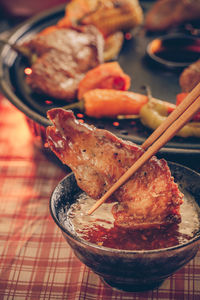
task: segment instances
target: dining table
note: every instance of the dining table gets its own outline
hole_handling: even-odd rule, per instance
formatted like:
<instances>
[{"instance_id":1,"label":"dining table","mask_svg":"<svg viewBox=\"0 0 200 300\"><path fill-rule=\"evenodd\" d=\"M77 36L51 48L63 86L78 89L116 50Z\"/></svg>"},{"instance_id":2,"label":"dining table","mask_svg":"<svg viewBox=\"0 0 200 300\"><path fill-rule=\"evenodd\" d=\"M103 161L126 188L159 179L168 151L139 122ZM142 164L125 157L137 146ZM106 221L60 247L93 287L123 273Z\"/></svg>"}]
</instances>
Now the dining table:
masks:
<instances>
[{"instance_id":1,"label":"dining table","mask_svg":"<svg viewBox=\"0 0 200 300\"><path fill-rule=\"evenodd\" d=\"M71 170L60 162L49 149L41 137L35 133L29 119L0 92L0 300L46 299L65 300L128 300L134 299L151 300L166 300L170 299L189 300L200 300L200 250L190 262L164 281L160 287L153 290L138 292L127 292L113 288L102 281L100 277L78 259L64 238L60 230L51 217L49 206L49 202L52 192L62 178L70 174ZM178 151L159 152L157 156L183 165L200 174L200 150L192 151L182 153Z\"/></svg>"}]
</instances>

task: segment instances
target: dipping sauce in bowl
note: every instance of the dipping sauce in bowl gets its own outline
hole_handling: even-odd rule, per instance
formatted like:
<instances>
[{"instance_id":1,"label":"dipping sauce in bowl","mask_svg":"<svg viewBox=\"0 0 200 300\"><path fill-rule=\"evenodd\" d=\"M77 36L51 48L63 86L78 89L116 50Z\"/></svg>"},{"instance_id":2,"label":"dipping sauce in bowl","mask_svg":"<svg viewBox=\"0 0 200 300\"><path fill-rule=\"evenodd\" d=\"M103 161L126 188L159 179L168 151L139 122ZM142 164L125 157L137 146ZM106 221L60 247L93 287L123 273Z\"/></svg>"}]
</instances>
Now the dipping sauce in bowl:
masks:
<instances>
[{"instance_id":1,"label":"dipping sauce in bowl","mask_svg":"<svg viewBox=\"0 0 200 300\"><path fill-rule=\"evenodd\" d=\"M175 35L169 35L165 36L155 39L148 44L147 49L147 54L155 63L159 64L168 68L182 68L186 67L200 58L200 38L191 36L177 34Z\"/></svg>"},{"instance_id":2,"label":"dipping sauce in bowl","mask_svg":"<svg viewBox=\"0 0 200 300\"><path fill-rule=\"evenodd\" d=\"M84 193L80 193L75 203L70 206L69 210L66 209L62 216L60 214L60 220L63 224L63 226L70 226L78 237L95 244L98 245L116 249L129 250L149 250L166 248L188 242L200 229L200 209L190 194L185 193L184 202L181 206L181 221L178 225L176 223L169 226L158 227L154 227L143 229L126 228L115 225L114 218L112 214L112 207L116 204L113 202L105 203L91 215L87 214L88 210L93 206L96 201Z\"/></svg>"},{"instance_id":3,"label":"dipping sauce in bowl","mask_svg":"<svg viewBox=\"0 0 200 300\"><path fill-rule=\"evenodd\" d=\"M54 190L50 200L50 212L55 222L60 229L67 242L73 250L78 259L100 276L104 281L112 287L122 290L131 292L149 290L156 288L167 278L194 258L199 248L200 234L200 174L178 164L168 162L172 175L185 196L184 203L181 208L181 222L175 226L168 229L158 230L134 231L123 229L115 226L111 210L114 203L107 202L96 210L90 217L85 213L90 208L94 201L87 197L78 186L74 174L70 174L61 181ZM164 238L161 234L165 234Z\"/></svg>"}]
</instances>

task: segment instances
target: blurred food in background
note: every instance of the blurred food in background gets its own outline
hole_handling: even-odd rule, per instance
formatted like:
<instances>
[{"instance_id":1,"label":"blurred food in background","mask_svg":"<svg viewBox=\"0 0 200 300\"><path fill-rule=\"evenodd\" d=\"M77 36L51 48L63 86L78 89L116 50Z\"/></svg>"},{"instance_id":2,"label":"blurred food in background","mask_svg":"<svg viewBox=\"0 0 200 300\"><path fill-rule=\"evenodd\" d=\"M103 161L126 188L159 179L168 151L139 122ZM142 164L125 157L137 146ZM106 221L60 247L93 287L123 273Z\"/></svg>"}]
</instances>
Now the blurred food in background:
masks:
<instances>
[{"instance_id":1,"label":"blurred food in background","mask_svg":"<svg viewBox=\"0 0 200 300\"><path fill-rule=\"evenodd\" d=\"M69 2L68 0L41 0L43 1L37 0L32 1L20 0L0 0L0 8L1 14L9 18L21 18L23 19L28 18L34 15L46 10L54 7L60 4L63 4Z\"/></svg>"},{"instance_id":2,"label":"blurred food in background","mask_svg":"<svg viewBox=\"0 0 200 300\"><path fill-rule=\"evenodd\" d=\"M198 20L200 19L200 0L157 0L150 9L147 13L145 20L145 26L147 30L152 31L163 31L179 25L189 21Z\"/></svg>"},{"instance_id":3,"label":"blurred food in background","mask_svg":"<svg viewBox=\"0 0 200 300\"><path fill-rule=\"evenodd\" d=\"M183 71L180 76L179 81L182 91L187 93L191 91L200 81L200 58L199 60L192 64L190 66L183 70Z\"/></svg>"},{"instance_id":4,"label":"blurred food in background","mask_svg":"<svg viewBox=\"0 0 200 300\"><path fill-rule=\"evenodd\" d=\"M103 62L103 55L104 41L102 36L96 27L89 25L77 29L67 28L60 28L44 35L37 34L29 41L24 43L22 47L26 47L37 56L31 67L31 71L26 78L27 84L36 92L58 99L62 99L68 102L73 101L76 96L78 84L86 72Z\"/></svg>"},{"instance_id":5,"label":"blurred food in background","mask_svg":"<svg viewBox=\"0 0 200 300\"><path fill-rule=\"evenodd\" d=\"M109 35L118 31L128 31L141 24L143 20L143 13L142 9L138 0L87 0L73 0L66 6L65 15L63 19L58 22L58 25L62 27L64 26L69 27L73 26L74 24L85 25L92 24L100 30L104 36L109 36Z\"/></svg>"},{"instance_id":6,"label":"blurred food in background","mask_svg":"<svg viewBox=\"0 0 200 300\"><path fill-rule=\"evenodd\" d=\"M142 23L143 19L143 13L138 0L109 0L105 1L101 0L73 0L66 6L65 15L57 23L46 28L21 45L23 49L27 49L35 59L31 64L31 71L26 78L26 81L33 91L58 99L61 99L70 102L76 99L78 84L87 71L106 61L116 58L120 51L124 40L124 32L131 30Z\"/></svg>"}]
</instances>

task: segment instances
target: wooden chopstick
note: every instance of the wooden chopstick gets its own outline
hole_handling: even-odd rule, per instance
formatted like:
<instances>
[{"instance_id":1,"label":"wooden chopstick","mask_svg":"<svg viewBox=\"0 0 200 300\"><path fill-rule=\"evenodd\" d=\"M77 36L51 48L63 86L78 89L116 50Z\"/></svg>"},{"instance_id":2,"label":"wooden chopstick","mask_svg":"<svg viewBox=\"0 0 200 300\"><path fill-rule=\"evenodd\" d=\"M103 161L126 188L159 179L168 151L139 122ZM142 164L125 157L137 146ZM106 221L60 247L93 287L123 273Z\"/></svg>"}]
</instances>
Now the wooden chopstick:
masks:
<instances>
[{"instance_id":1,"label":"wooden chopstick","mask_svg":"<svg viewBox=\"0 0 200 300\"><path fill-rule=\"evenodd\" d=\"M171 113L164 123L168 125L162 125L161 132L162 132L159 138L155 134L152 140L154 141L138 160L128 169L110 189L100 198L88 212L89 216L91 214L101 205L124 183L149 159L161 148L181 129L193 116L200 108L200 82L184 100L184 104L178 106L173 113L173 117L171 117ZM180 106L182 107L180 110Z\"/></svg>"}]
</instances>

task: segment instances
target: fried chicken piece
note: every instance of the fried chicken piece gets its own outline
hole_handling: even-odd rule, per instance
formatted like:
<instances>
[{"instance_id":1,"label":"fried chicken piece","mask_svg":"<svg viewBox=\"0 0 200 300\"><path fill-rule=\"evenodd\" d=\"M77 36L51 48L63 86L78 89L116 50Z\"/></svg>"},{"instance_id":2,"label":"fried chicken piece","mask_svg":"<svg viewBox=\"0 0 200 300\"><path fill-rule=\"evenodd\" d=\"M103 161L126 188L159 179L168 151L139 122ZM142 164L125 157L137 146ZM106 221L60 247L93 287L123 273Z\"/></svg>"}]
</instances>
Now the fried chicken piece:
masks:
<instances>
[{"instance_id":1,"label":"fried chicken piece","mask_svg":"<svg viewBox=\"0 0 200 300\"><path fill-rule=\"evenodd\" d=\"M23 44L23 46L29 48L33 53L37 54L38 58L32 65L32 73L25 79L34 91L51 96L53 98L65 100L68 102L76 98L79 81L84 77L86 72L103 62L103 56L104 42L103 37L99 31L94 26L90 25L78 29L67 28L69 29L58 29L44 35L37 35L29 41Z\"/></svg>"},{"instance_id":2,"label":"fried chicken piece","mask_svg":"<svg viewBox=\"0 0 200 300\"><path fill-rule=\"evenodd\" d=\"M145 151L135 144L128 141L123 141L108 131L96 128L80 122L76 120L72 112L57 108L48 111L47 115L54 125L47 128L47 137L49 145L53 152L59 157L62 162L70 167L74 173L79 187L94 199L99 199ZM180 221L180 214L179 209L183 196L180 192L172 177L168 166L165 160L159 160L154 156L147 162L123 185L112 195L113 199L118 201L113 210L116 224L125 227L143 227L164 225Z\"/></svg>"},{"instance_id":3,"label":"fried chicken piece","mask_svg":"<svg viewBox=\"0 0 200 300\"><path fill-rule=\"evenodd\" d=\"M184 92L189 93L200 81L200 58L199 60L193 63L188 67L184 69L179 78L179 83L181 87L183 93Z\"/></svg>"},{"instance_id":4,"label":"fried chicken piece","mask_svg":"<svg viewBox=\"0 0 200 300\"><path fill-rule=\"evenodd\" d=\"M195 20L200 18L200 0L158 0L147 13L145 19L145 26L147 30L152 31L163 31L184 23L187 21Z\"/></svg>"}]
</instances>

